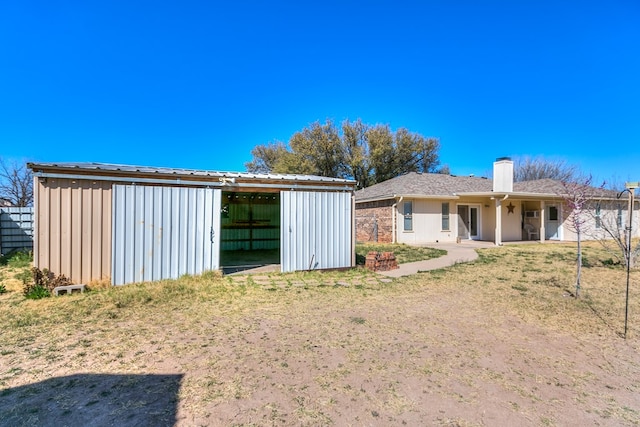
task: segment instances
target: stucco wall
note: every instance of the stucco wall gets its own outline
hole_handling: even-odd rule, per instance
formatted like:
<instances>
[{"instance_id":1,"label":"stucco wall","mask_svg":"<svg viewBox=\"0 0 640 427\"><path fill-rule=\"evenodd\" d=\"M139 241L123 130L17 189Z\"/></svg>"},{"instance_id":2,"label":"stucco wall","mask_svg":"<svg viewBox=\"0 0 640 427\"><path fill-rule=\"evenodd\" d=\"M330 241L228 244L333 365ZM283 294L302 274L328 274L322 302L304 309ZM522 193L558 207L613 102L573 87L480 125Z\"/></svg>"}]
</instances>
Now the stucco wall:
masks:
<instances>
[{"instance_id":1,"label":"stucco wall","mask_svg":"<svg viewBox=\"0 0 640 427\"><path fill-rule=\"evenodd\" d=\"M491 203L485 202L482 206L482 234L481 239L487 241L495 241L495 230L496 226L495 215L496 210L495 207L495 202L491 201Z\"/></svg>"},{"instance_id":2,"label":"stucco wall","mask_svg":"<svg viewBox=\"0 0 640 427\"><path fill-rule=\"evenodd\" d=\"M502 220L502 241L517 241L522 240L522 203L518 200L510 200L508 199L502 202L501 210ZM509 214L509 205L513 206L513 212Z\"/></svg>"},{"instance_id":3,"label":"stucco wall","mask_svg":"<svg viewBox=\"0 0 640 427\"><path fill-rule=\"evenodd\" d=\"M620 233L620 236L624 236L624 230L629 225L628 208L628 201L624 199L620 201L601 202L600 215L601 227L596 227L595 212L595 207L591 205L585 213L584 217L586 221L581 228L581 240L607 239L611 238L605 229L607 228L614 233ZM570 217L571 211L566 205L562 207L563 221L563 240L570 241L576 241L578 237ZM634 237L640 236L640 215L637 203L633 215L633 221L632 228ZM621 207L621 226L618 228L618 207Z\"/></svg>"},{"instance_id":4,"label":"stucco wall","mask_svg":"<svg viewBox=\"0 0 640 427\"><path fill-rule=\"evenodd\" d=\"M418 200L404 199L397 207L398 242L410 244L419 244L435 242L452 242L456 240L457 215L455 209L455 203L450 200L450 230L442 230L442 200ZM413 231L404 231L403 203L407 201L413 201Z\"/></svg>"}]
</instances>

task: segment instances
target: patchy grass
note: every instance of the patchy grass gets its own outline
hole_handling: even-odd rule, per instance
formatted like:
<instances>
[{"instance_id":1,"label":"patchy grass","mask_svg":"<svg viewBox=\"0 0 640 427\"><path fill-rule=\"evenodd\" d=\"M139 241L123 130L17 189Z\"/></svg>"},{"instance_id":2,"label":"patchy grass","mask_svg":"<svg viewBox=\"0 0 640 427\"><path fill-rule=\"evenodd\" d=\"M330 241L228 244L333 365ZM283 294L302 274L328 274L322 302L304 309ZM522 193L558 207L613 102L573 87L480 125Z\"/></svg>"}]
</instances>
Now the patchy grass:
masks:
<instances>
[{"instance_id":1,"label":"patchy grass","mask_svg":"<svg viewBox=\"0 0 640 427\"><path fill-rule=\"evenodd\" d=\"M0 266L7 266L10 268L20 268L29 267L33 261L33 257L31 251L14 251L8 254L0 256Z\"/></svg>"},{"instance_id":2,"label":"patchy grass","mask_svg":"<svg viewBox=\"0 0 640 427\"><path fill-rule=\"evenodd\" d=\"M30 252L16 251L10 254L0 257L0 287L2 290L1 294L6 294L14 292L22 292L23 288L23 279L29 279L31 276L30 268L32 261L32 256Z\"/></svg>"},{"instance_id":3,"label":"patchy grass","mask_svg":"<svg viewBox=\"0 0 640 427\"><path fill-rule=\"evenodd\" d=\"M622 340L626 272L622 266L604 262L611 257L595 244L584 244L590 267L583 269L582 299L571 298L575 275L575 245L565 244L507 246L479 250L479 260L391 281L361 268L340 272L306 272L224 277L214 272L153 283L144 283L38 300L26 300L14 278L20 271L14 267L0 268L8 292L0 295L0 425L77 424L82 413L108 414L110 423L144 425L155 419L157 425L544 425L639 425L640 323L632 314L628 340ZM630 313L640 313L640 294L631 292ZM637 269L630 278L634 287L640 280Z\"/></svg>"},{"instance_id":4,"label":"patchy grass","mask_svg":"<svg viewBox=\"0 0 640 427\"><path fill-rule=\"evenodd\" d=\"M419 247L415 247L404 244L390 244L368 243L356 244L356 265L364 265L365 263L366 254L371 251L382 252L393 252L399 264L406 263L436 258L445 255L446 251L439 249Z\"/></svg>"}]
</instances>

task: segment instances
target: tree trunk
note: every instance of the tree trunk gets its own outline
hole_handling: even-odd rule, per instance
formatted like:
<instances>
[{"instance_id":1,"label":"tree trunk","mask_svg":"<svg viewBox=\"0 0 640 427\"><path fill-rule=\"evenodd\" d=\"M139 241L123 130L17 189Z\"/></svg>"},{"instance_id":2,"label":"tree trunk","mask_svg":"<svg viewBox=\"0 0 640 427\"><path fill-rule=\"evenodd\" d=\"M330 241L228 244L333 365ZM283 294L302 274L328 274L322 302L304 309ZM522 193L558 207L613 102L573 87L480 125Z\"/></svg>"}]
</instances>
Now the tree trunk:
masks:
<instances>
[{"instance_id":1,"label":"tree trunk","mask_svg":"<svg viewBox=\"0 0 640 427\"><path fill-rule=\"evenodd\" d=\"M581 270L582 264L581 241L581 237L579 229L577 232L577 270L576 287L575 298L579 298L580 294L581 282Z\"/></svg>"}]
</instances>

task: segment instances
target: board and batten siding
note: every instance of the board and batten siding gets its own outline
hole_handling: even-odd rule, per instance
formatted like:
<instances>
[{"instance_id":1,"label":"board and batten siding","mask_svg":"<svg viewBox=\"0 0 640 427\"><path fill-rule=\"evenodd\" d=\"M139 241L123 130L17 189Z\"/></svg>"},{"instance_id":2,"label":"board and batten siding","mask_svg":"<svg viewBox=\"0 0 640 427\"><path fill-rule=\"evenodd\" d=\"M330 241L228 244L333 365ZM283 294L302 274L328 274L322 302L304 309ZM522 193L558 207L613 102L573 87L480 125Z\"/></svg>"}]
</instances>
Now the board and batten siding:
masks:
<instances>
[{"instance_id":1,"label":"board and batten siding","mask_svg":"<svg viewBox=\"0 0 640 427\"><path fill-rule=\"evenodd\" d=\"M221 191L217 189L135 185L113 185L113 221L112 284L119 285L136 282L174 279L186 274L198 274L219 268L220 215Z\"/></svg>"},{"instance_id":2,"label":"board and batten siding","mask_svg":"<svg viewBox=\"0 0 640 427\"><path fill-rule=\"evenodd\" d=\"M34 243L34 265L42 269L47 269L57 275L63 274L75 283L88 283L95 280L110 281L111 267L111 183L103 181L61 179L55 178L36 178L34 180L34 197L35 233L37 237Z\"/></svg>"},{"instance_id":3,"label":"board and batten siding","mask_svg":"<svg viewBox=\"0 0 640 427\"><path fill-rule=\"evenodd\" d=\"M344 192L282 191L281 196L281 268L282 272L301 270L352 267L353 242L352 193Z\"/></svg>"}]
</instances>

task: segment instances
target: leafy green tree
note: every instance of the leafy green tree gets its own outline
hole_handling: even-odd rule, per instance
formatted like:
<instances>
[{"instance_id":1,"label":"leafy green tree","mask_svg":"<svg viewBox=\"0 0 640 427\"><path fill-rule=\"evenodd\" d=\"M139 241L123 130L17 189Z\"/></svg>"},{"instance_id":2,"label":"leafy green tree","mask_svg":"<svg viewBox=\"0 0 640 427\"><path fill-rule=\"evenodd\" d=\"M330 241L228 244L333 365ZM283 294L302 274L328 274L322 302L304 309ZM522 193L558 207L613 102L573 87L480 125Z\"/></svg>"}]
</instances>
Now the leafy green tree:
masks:
<instances>
[{"instance_id":1,"label":"leafy green tree","mask_svg":"<svg viewBox=\"0 0 640 427\"><path fill-rule=\"evenodd\" d=\"M253 161L244 164L248 171L255 173L270 173L276 169L279 161L284 157L290 154L286 146L281 142L275 142L256 146L252 151Z\"/></svg>"},{"instance_id":2,"label":"leafy green tree","mask_svg":"<svg viewBox=\"0 0 640 427\"><path fill-rule=\"evenodd\" d=\"M404 128L400 128L394 133L386 126L375 126L369 134L370 156L376 182L381 182L410 171L427 172L435 172L438 161L439 140L432 138L426 138L416 133L412 133Z\"/></svg>"},{"instance_id":3,"label":"leafy green tree","mask_svg":"<svg viewBox=\"0 0 640 427\"><path fill-rule=\"evenodd\" d=\"M302 173L322 176L335 177L343 175L344 148L338 130L332 121L328 120L324 125L317 122L313 123L310 127L294 134L290 139L289 144L297 162L289 166L295 170L290 170L292 173L298 170Z\"/></svg>"},{"instance_id":4,"label":"leafy green tree","mask_svg":"<svg viewBox=\"0 0 640 427\"><path fill-rule=\"evenodd\" d=\"M403 128L393 132L388 125L366 125L359 119L353 122L345 119L339 128L329 119L323 124L315 122L292 136L287 146L281 142L257 146L252 151L253 160L245 165L248 171L264 173L295 173L355 179L360 188L380 182L411 171L426 172L437 172L439 141L434 138L427 138Z\"/></svg>"},{"instance_id":5,"label":"leafy green tree","mask_svg":"<svg viewBox=\"0 0 640 427\"><path fill-rule=\"evenodd\" d=\"M367 126L359 119L352 123L346 120L342 123L342 138L345 158L344 161L344 175L357 181L363 187L370 185L371 166L369 158L369 148L367 140Z\"/></svg>"},{"instance_id":6,"label":"leafy green tree","mask_svg":"<svg viewBox=\"0 0 640 427\"><path fill-rule=\"evenodd\" d=\"M394 149L394 140L392 132L388 126L379 125L372 128L367 131L367 141L369 145L369 157L372 173L372 183L382 182L390 177L401 175L396 172L396 165Z\"/></svg>"}]
</instances>

